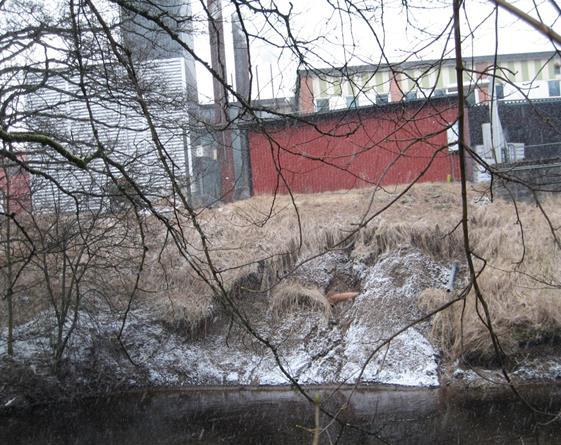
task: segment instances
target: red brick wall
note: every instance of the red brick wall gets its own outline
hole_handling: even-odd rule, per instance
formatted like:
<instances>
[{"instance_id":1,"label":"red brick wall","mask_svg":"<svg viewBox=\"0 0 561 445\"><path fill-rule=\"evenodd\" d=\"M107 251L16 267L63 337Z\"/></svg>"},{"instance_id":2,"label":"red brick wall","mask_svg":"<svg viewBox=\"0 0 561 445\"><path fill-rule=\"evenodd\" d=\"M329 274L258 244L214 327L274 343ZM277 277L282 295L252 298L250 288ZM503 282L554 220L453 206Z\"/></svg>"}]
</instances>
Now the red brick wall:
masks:
<instances>
[{"instance_id":1,"label":"red brick wall","mask_svg":"<svg viewBox=\"0 0 561 445\"><path fill-rule=\"evenodd\" d=\"M404 95L402 90L400 89L399 82L401 81L402 75L391 70L390 75L390 102L397 102L401 101Z\"/></svg>"},{"instance_id":2,"label":"red brick wall","mask_svg":"<svg viewBox=\"0 0 561 445\"><path fill-rule=\"evenodd\" d=\"M320 192L369 186L373 184L387 185L412 182L422 173L421 181L445 181L449 174L458 179L458 155L448 153L445 127L456 119L457 114L454 103L448 100L426 103L395 104L382 107L339 112L316 116L312 125L291 121L284 121L270 125L265 131L249 130L249 138L254 194L286 192L288 187L295 192Z\"/></svg>"},{"instance_id":3,"label":"red brick wall","mask_svg":"<svg viewBox=\"0 0 561 445\"><path fill-rule=\"evenodd\" d=\"M481 81L490 80L490 77L486 74L478 74L477 83L476 89L478 89L479 97L479 102L485 102L490 100L489 87L490 87L489 82L486 86L481 86ZM479 73L483 73L488 67L489 63L484 62L476 64L475 70Z\"/></svg>"},{"instance_id":4,"label":"red brick wall","mask_svg":"<svg viewBox=\"0 0 561 445\"><path fill-rule=\"evenodd\" d=\"M305 74L301 74L299 77L299 84L298 89L299 93L298 102L298 111L301 113L312 113L315 111L313 91L313 82L311 77Z\"/></svg>"}]
</instances>

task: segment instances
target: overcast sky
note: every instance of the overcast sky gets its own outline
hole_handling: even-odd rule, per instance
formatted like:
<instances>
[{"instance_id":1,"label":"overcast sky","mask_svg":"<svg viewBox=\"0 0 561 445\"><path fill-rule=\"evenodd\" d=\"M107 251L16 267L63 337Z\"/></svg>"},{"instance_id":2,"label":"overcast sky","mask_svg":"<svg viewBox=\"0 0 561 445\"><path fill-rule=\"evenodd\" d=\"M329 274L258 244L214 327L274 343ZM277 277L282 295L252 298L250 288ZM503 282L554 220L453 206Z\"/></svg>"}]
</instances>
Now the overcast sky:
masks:
<instances>
[{"instance_id":1,"label":"overcast sky","mask_svg":"<svg viewBox=\"0 0 561 445\"><path fill-rule=\"evenodd\" d=\"M401 0L385 2L382 9L379 1L361 0L353 2L360 7L377 5L369 11L364 11L364 20L355 15L351 20L346 12L338 13L330 4L346 8L346 0L293 0L291 27L296 36L302 40L315 42L308 45L313 52L307 53L310 63L318 67L332 65L376 63L381 60L383 46L385 56L391 61L431 58L439 58L445 47L453 57L453 46L446 33L435 42L435 38L445 30L452 14L451 1L431 0L409 0L407 9L402 6ZM492 2L480 0L468 0L464 14L463 35L468 36L473 30L473 37L467 37L463 51L466 56L494 54L496 42L500 53L530 52L552 50L553 45L528 26L520 22L507 12L500 10L498 16L498 28L494 27L496 18ZM255 73L258 69L260 84L260 97L289 96L293 94L297 65L296 58L287 51L282 52L265 42L253 41L251 48L251 55ZM283 43L271 26L266 26L262 17L247 15L246 22L256 34L265 35L276 43ZM560 30L558 15L547 0L536 1L539 14L546 23ZM212 90L209 75L200 66L197 72L201 100L210 100ZM201 25L196 42L196 50L209 60L208 39ZM225 26L228 71L233 72L232 44L230 26L227 22ZM531 0L514 1L517 6L537 17L537 13ZM288 12L290 4L289 0L276 0L282 12ZM228 23L232 10L228 8L228 0L223 0L225 18ZM193 4L195 14L202 12L196 0ZM278 25L275 29L285 36L286 32ZM255 81L253 96L257 97Z\"/></svg>"},{"instance_id":2,"label":"overcast sky","mask_svg":"<svg viewBox=\"0 0 561 445\"><path fill-rule=\"evenodd\" d=\"M451 0L407 0L408 8L403 7L404 0L351 0L361 11L363 18L354 10L352 18L346 11L349 0L260 0L264 6L274 1L283 13L291 12L291 29L296 38L307 42L306 62L315 67L351 65L405 60L438 59L446 48L447 57L453 57L453 45L447 33L440 35L448 26L452 13ZM504 10L500 10L497 18L493 3L488 0L466 0L462 28L465 39L463 50L465 56L494 54L496 44L500 54L523 52L549 51L553 49L551 42ZM293 96L298 65L296 57L288 50L281 51L270 44L254 39L251 45L251 58L254 76L252 98ZM287 33L280 22L266 23L262 14L245 14L245 22L250 32L268 39L275 44L282 45ZM561 33L560 18L549 0L519 0L512 2L521 9L542 20ZM210 61L206 14L202 8L208 0L191 0L194 17L200 18L196 27L195 49L205 60ZM222 0L224 10L228 81L234 81L233 51L230 18L234 10L229 0ZM212 101L212 85L211 76L202 65L197 65L197 77L200 100L204 102ZM56 5L69 0L42 0L56 9ZM257 95L256 73L258 74L260 90ZM335 7L341 7L340 14Z\"/></svg>"}]
</instances>

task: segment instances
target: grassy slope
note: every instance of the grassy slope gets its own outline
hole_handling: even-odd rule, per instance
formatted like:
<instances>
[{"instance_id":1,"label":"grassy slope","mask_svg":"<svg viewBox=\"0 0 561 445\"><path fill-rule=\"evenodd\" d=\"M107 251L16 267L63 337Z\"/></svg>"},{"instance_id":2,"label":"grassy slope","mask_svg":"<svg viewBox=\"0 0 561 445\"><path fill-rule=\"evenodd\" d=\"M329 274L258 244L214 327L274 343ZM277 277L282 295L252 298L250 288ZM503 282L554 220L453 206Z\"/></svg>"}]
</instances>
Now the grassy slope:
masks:
<instances>
[{"instance_id":1,"label":"grassy slope","mask_svg":"<svg viewBox=\"0 0 561 445\"><path fill-rule=\"evenodd\" d=\"M460 192L457 184L422 184L414 187L396 203L374 218L361 230L356 229L396 198L400 189L377 190L366 189L335 193L296 196L294 202L287 196L261 196L215 209L201 210L200 221L209 241L211 256L227 289L235 289L252 275L258 275L262 288L276 286L279 280L306 259L338 247L344 248L350 259L372 263L383 252L400 247L416 247L445 265L453 261L464 262L460 223ZM513 205L502 200L491 203L475 190L470 191L470 230L474 253L488 261L478 280L491 309L493 322L507 352L516 352L522 343L557 336L561 326L561 308L558 272L561 265L560 250L554 241L547 220L535 205L518 204L518 217ZM170 240L165 241L161 226L148 224L152 233L146 233L150 247L141 282L142 300L157 316L172 321L180 321L194 329L210 317L219 305L208 285L190 269ZM464 308L461 303L436 316L433 321L433 336L451 359L466 353L486 357L492 352L486 328L478 318L478 308L471 293ZM191 253L207 274L208 268L196 234L186 218L178 221ZM419 298L420 307L430 311L451 297L439 290L429 288ZM561 221L560 198L550 198L542 204L553 227L558 227ZM132 273L129 282L121 277L120 281L108 282L108 289L119 289L124 296L135 280ZM308 290L312 306L329 310L318 291ZM277 297L283 286L270 293L273 310L284 307ZM291 301L297 301L293 287L288 286ZM39 310L49 304L45 302L33 306ZM477 268L484 262L476 261Z\"/></svg>"},{"instance_id":2,"label":"grassy slope","mask_svg":"<svg viewBox=\"0 0 561 445\"><path fill-rule=\"evenodd\" d=\"M226 269L223 276L227 286L252 272L264 269L269 278L268 285L275 285L277 277L291 270L292 266L313 255L323 252L348 236L365 218L373 215L397 196L398 189L374 192L371 188L346 192L296 196L294 202L287 196L275 197L263 196L202 212L203 225L212 243L212 255L218 267ZM478 280L490 307L494 325L507 352L516 352L522 343L557 335L561 326L561 308L558 273L561 265L561 256L545 217L535 205L518 203L519 225L514 205L500 199L491 203L473 189L470 193L470 228L473 251L488 262ZM441 262L464 261L460 228L456 228L460 220L460 204L459 187L453 184L423 184L415 187L395 204L374 219L345 243L352 257L373 261L380 253L399 246L415 246ZM466 300L465 311L461 303L436 316L433 322L433 337L452 358L468 353L472 355L489 356L492 352L488 334L478 315L481 309L474 304L474 298L471 293ZM185 273L185 269L178 260L175 265L167 268L168 273L175 276L174 285L166 290L166 297L171 299L174 310L166 312L169 317L187 317L192 324L211 312L212 298L199 280ZM420 296L420 305L428 311L446 301L450 296L441 291L429 289ZM549 198L542 204L554 228L561 222L558 198ZM304 246L299 251L300 229ZM165 261L174 264L171 253ZM476 261L478 267L483 266L483 261Z\"/></svg>"}]
</instances>

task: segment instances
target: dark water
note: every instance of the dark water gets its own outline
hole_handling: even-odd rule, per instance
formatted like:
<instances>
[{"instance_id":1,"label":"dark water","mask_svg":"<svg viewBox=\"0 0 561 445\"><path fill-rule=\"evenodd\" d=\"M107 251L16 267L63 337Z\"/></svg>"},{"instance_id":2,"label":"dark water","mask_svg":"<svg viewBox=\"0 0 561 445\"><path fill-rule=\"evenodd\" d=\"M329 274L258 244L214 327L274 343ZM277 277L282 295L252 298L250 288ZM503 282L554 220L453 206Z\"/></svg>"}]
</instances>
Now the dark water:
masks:
<instances>
[{"instance_id":1,"label":"dark water","mask_svg":"<svg viewBox=\"0 0 561 445\"><path fill-rule=\"evenodd\" d=\"M105 398L87 399L76 403L39 407L0 416L0 444L77 444L132 445L179 444L312 444L312 434L307 430L314 427L314 408L301 395L289 390L240 390L211 389L127 394ZM376 444L380 443L409 444L561 444L561 421L543 424L546 418L533 414L509 393L454 393L448 390L404 390L367 388L356 391L347 407L337 417L344 425L334 421L321 436L321 444ZM561 386L527 388L524 392L529 400L550 411L561 409ZM319 396L323 407L332 411L341 407L351 392L347 389L337 391L324 389L309 391ZM328 426L329 418L322 414L321 425Z\"/></svg>"}]
</instances>

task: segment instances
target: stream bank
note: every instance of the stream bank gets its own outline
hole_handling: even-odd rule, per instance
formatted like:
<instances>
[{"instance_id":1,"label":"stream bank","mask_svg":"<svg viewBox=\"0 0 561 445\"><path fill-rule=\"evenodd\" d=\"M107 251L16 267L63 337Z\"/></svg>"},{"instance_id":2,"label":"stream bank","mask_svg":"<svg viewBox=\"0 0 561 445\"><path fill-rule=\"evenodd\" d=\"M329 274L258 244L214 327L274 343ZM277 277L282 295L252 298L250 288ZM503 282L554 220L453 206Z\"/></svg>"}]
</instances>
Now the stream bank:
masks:
<instances>
[{"instance_id":1,"label":"stream bank","mask_svg":"<svg viewBox=\"0 0 561 445\"><path fill-rule=\"evenodd\" d=\"M444 290L449 280L449 268L416 248L399 248L382 253L374 259L367 257L350 261L348 254L336 250L301 265L280 291L263 292L258 279L249 277L232 297L252 327L274 347L284 370L301 385L342 384L396 385L404 387L487 387L506 383L500 369L448 361L431 336L430 320L415 323L425 315L418 299L425 289ZM31 321L15 328L15 357L7 357L5 344L0 345L0 409L23 407L38 403L79 398L89 394L105 394L133 388L187 387L209 385L239 386L290 385L291 381L281 370L272 352L229 318L226 312L218 310L195 332L158 318L146 306L133 307L128 314L123 336L118 339L123 320L107 306L92 303L81 311L63 361L55 373L51 367L51 334L55 328L50 313L42 313ZM515 383L559 381L561 377L561 356L556 347L541 348L538 354L526 353L508 370ZM333 305L316 302L331 290L357 292L356 298Z\"/></svg>"}]
</instances>

